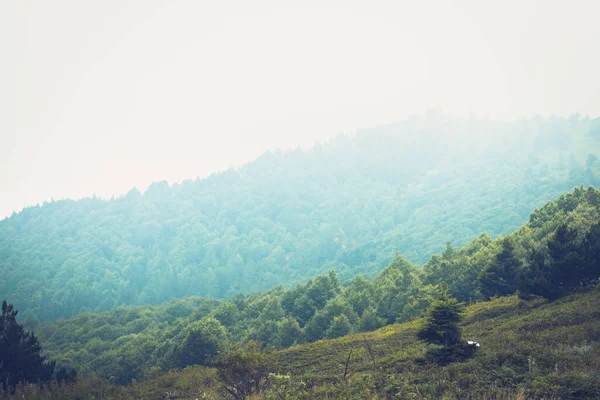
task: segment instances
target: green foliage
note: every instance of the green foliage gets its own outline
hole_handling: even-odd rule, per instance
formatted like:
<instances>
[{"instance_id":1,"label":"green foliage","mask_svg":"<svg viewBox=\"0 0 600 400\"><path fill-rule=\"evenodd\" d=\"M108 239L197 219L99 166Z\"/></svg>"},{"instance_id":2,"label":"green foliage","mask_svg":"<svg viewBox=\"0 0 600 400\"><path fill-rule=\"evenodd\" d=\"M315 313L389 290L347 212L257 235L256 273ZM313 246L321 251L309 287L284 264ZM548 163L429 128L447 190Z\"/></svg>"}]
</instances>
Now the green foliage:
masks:
<instances>
[{"instance_id":1,"label":"green foliage","mask_svg":"<svg viewBox=\"0 0 600 400\"><path fill-rule=\"evenodd\" d=\"M33 325L48 356L60 363L70 363L84 376L95 375L121 383L141 378L146 370L156 366L166 369L193 363L206 363L220 343L259 341L265 347L281 349L353 332L369 332L389 323L409 321L422 316L445 293L457 298L458 302L481 300L493 295L512 293L513 271L515 271L520 295L536 294L555 299L594 284L598 276L598 226L600 218L599 190L579 188L534 212L537 217L509 236L494 240L484 234L462 247L446 246L444 253L433 255L421 270L399 254L375 279L359 276L341 285L336 273L332 271L289 289L281 287L249 295L239 294L229 300L220 301L198 298L186 298L158 306L124 307L100 314L85 313L67 320L38 323L31 319L27 323ZM202 321L211 321L217 335L189 335L192 331L202 325ZM467 358L469 349L458 346L450 351L454 360ZM368 350L360 356L371 358Z\"/></svg>"},{"instance_id":2,"label":"green foliage","mask_svg":"<svg viewBox=\"0 0 600 400\"><path fill-rule=\"evenodd\" d=\"M278 332L277 335L277 343L279 347L286 348L291 346L302 341L303 336L303 332L296 320L290 317L287 317L277 323Z\"/></svg>"},{"instance_id":3,"label":"green foliage","mask_svg":"<svg viewBox=\"0 0 600 400\"><path fill-rule=\"evenodd\" d=\"M226 342L227 335L226 330L217 319L210 317L206 317L189 325L186 329L186 336L184 342L175 348L173 358L174 366L181 368L190 365L207 365L213 357L217 356L219 347Z\"/></svg>"},{"instance_id":4,"label":"green foliage","mask_svg":"<svg viewBox=\"0 0 600 400\"><path fill-rule=\"evenodd\" d=\"M385 325L385 320L377 316L376 310L370 307L365 309L357 324L355 331L358 332L366 332L375 330L380 328Z\"/></svg>"},{"instance_id":5,"label":"green foliage","mask_svg":"<svg viewBox=\"0 0 600 400\"><path fill-rule=\"evenodd\" d=\"M500 242L501 249L493 263L485 267L480 273L478 278L480 283L481 293L487 298L494 296L505 296L513 294L517 288L517 275L523 265L514 252L515 246L514 239L508 237L502 239Z\"/></svg>"},{"instance_id":6,"label":"green foliage","mask_svg":"<svg viewBox=\"0 0 600 400\"><path fill-rule=\"evenodd\" d=\"M460 358L462 362L439 366L435 364L418 365L414 360L426 356L426 347L416 338L418 324L413 322L400 325L391 325L374 332L298 346L279 352L278 370L290 376L286 386L299 393L298 398L346 398L350 399L371 398L461 399L468 398L499 399L536 399L540 398L595 399L600 386L597 374L600 363L600 310L597 306L600 299L600 289L596 288L552 302L538 298L525 302L516 296L496 298L488 302L479 302L465 308L462 326L464 337L481 343L481 347L473 358ZM352 390L339 380L349 349L354 349L352 368L358 372L348 385ZM583 342L590 343L588 347L579 346Z\"/></svg>"},{"instance_id":7,"label":"green foliage","mask_svg":"<svg viewBox=\"0 0 600 400\"><path fill-rule=\"evenodd\" d=\"M276 352L259 353L255 343L247 351L233 346L234 356L224 364L242 367L232 369L235 382L259 382L260 392L252 391L251 400L306 399L379 399L400 398L457 400L470 398L485 399L597 399L600 388L597 372L600 368L600 288L596 287L551 302L542 298L523 300L516 296L494 298L490 301L475 303L466 307L462 326L464 337L480 342L482 346L475 356L462 362L441 366L427 363L422 366L414 361L425 356L426 348L416 335L418 322L389 325L376 331L300 345ZM76 383L59 386L18 386L14 394L0 393L0 397L12 400L25 398L33 400L53 398L59 399L92 398L121 399L221 399L225 397L224 386L216 369L197 366L173 371L150 370L143 378L124 387L99 379L79 379ZM348 380L342 379L346 370L353 372ZM246 379L247 375L260 379Z\"/></svg>"},{"instance_id":8,"label":"green foliage","mask_svg":"<svg viewBox=\"0 0 600 400\"><path fill-rule=\"evenodd\" d=\"M346 315L342 314L334 317L332 322L330 326L327 330L325 334L325 338L331 339L344 336L350 333L351 325Z\"/></svg>"},{"instance_id":9,"label":"green foliage","mask_svg":"<svg viewBox=\"0 0 600 400\"><path fill-rule=\"evenodd\" d=\"M460 303L454 298L445 297L433 303L427 311L423 325L419 330L417 335L419 339L431 344L440 345L446 347L462 343L462 332L460 326L463 316L464 308L464 304Z\"/></svg>"},{"instance_id":10,"label":"green foliage","mask_svg":"<svg viewBox=\"0 0 600 400\"><path fill-rule=\"evenodd\" d=\"M260 352L257 343L251 342L243 349L235 347L226 352L222 353L216 363L217 372L222 384L223 393L232 398L238 400L242 400L247 398L253 394L258 393L262 390L268 375L274 368L274 360L272 354Z\"/></svg>"},{"instance_id":11,"label":"green foliage","mask_svg":"<svg viewBox=\"0 0 600 400\"><path fill-rule=\"evenodd\" d=\"M156 305L172 299L198 295L229 299L239 292L249 293L273 288L280 283L289 288L334 268L343 282L359 274L374 276L393 260L397 250L417 265L425 264L432 254L443 251L447 240L458 248L485 231L491 237L508 234L526 221L530 210L578 185L599 185L600 165L592 156L600 156L600 141L596 139L597 121L586 119L538 118L526 121L494 122L423 116L347 136L341 136L310 150L269 153L244 166L200 179L169 186L164 182L153 183L144 194L134 189L124 196L109 200L91 198L75 201L63 200L30 207L0 222L0 292L14 302L24 318L31 315L44 322L88 312L100 312L126 305ZM463 302L471 297L481 269L471 269L466 255L445 254L427 263L425 271L441 271L425 277L425 283L435 285L448 279L454 295ZM281 304L303 327L330 296L314 297L308 289L305 297L295 296L296 304ZM351 303L358 315L369 305L382 310L379 316L389 321L404 320L401 293L387 287L391 309L358 302L365 298L353 298ZM553 220L554 211L547 208L531 216L532 230L544 226L546 214ZM560 213L570 212L577 199L552 206ZM229 326L223 313L223 326Z\"/></svg>"},{"instance_id":12,"label":"green foliage","mask_svg":"<svg viewBox=\"0 0 600 400\"><path fill-rule=\"evenodd\" d=\"M554 299L565 295L584 286L596 284L600 276L600 200L599 191L589 188L588 190L578 189L574 193L560 198L553 204L571 210L566 213L556 212L562 218L555 218L555 224L549 229L549 233L540 245L532 249L530 260L520 272L519 281L519 289L524 294L535 294ZM547 208L551 208L550 203Z\"/></svg>"},{"instance_id":13,"label":"green foliage","mask_svg":"<svg viewBox=\"0 0 600 400\"><path fill-rule=\"evenodd\" d=\"M52 379L55 366L55 362L47 362L45 357L41 355L41 347L37 339L32 332L25 331L22 325L15 320L18 313L12 305L3 300L0 321L0 387L6 389L13 388L19 383L32 383L47 382ZM60 378L64 379L74 377L71 373L61 370Z\"/></svg>"},{"instance_id":14,"label":"green foliage","mask_svg":"<svg viewBox=\"0 0 600 400\"><path fill-rule=\"evenodd\" d=\"M426 355L426 359L439 365L446 365L458 361L463 361L473 356L477 348L475 345L471 345L462 339L462 328L459 326L463 318L464 308L464 304L458 303L456 299L448 296L447 293L443 293L443 297L432 303L428 309L424 320L417 333L418 338L430 344L438 345L442 347L428 349Z\"/></svg>"}]
</instances>

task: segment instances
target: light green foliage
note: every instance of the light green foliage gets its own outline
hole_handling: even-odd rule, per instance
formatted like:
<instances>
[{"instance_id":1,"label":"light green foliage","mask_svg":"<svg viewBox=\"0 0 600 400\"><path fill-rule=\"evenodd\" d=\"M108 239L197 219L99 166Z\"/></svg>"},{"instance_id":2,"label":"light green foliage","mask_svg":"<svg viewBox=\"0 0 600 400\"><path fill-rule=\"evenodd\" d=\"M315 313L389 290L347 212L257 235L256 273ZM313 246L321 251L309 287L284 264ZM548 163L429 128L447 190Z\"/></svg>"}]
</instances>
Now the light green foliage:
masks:
<instances>
[{"instance_id":1,"label":"light green foliage","mask_svg":"<svg viewBox=\"0 0 600 400\"><path fill-rule=\"evenodd\" d=\"M349 323L352 332L371 331L384 324L408 321L421 316L446 291L460 301L483 299L479 278L482 272L499 262L506 263L509 259L517 269L519 291L524 297L532 287L545 290L545 297L555 298L596 283L598 263L600 209L599 190L579 188L532 213L532 221L509 236L495 240L484 234L462 247L447 246L442 254L434 255L421 270L399 254L375 279L359 277L341 285L335 272L331 271L290 289L281 287L249 295L239 294L230 300L219 302L206 299L190 298L156 306L121 308L97 315L82 314L69 320L37 324L36 333L49 356L61 362L68 362L85 376L92 372L104 378L115 377L118 382L127 382L142 375L144 370L155 366L172 367L175 352L186 340L192 327L208 317L226 331L227 342L259 341L265 347L283 348L297 344L317 341L349 330L345 322ZM568 255L578 248L583 258L567 258L573 262L568 269L559 254ZM567 226L567 240L558 240L557 230L562 226ZM564 281L564 271L578 272L570 275L570 281ZM557 281L570 283L556 286ZM371 357L367 353L358 356Z\"/></svg>"},{"instance_id":2,"label":"light green foliage","mask_svg":"<svg viewBox=\"0 0 600 400\"><path fill-rule=\"evenodd\" d=\"M260 393L252 393L251 399L380 399L399 398L459 400L468 398L487 399L598 399L600 384L596 373L600 367L600 288L596 287L551 302L541 298L523 300L516 296L495 298L491 301L474 303L466 308L462 325L464 340L475 340L482 345L476 356L464 362L441 366L415 363L424 357L427 348L416 337L418 322L390 325L376 331L296 346L267 355L267 363L260 361L265 356L256 353L256 345L250 344L250 357L239 354L224 364L241 367L230 371L260 378L250 380L259 383ZM197 366L174 371L148 371L143 379L124 387L110 384L105 380L91 379L60 387L53 386L51 394L35 386L19 387L14 396L6 395L7 399L87 398L142 399L224 399L221 379L217 375L217 370ZM350 369L356 373L347 381L342 379L346 361L351 350Z\"/></svg>"},{"instance_id":3,"label":"light green foliage","mask_svg":"<svg viewBox=\"0 0 600 400\"><path fill-rule=\"evenodd\" d=\"M287 317L277 323L278 332L277 333L277 345L282 348L286 348L291 346L302 341L303 337L303 332L296 320L290 317Z\"/></svg>"},{"instance_id":4,"label":"light green foliage","mask_svg":"<svg viewBox=\"0 0 600 400\"><path fill-rule=\"evenodd\" d=\"M419 317L423 316L432 303L441 297L442 292L447 288L447 285L442 285L438 284L434 285L429 284L427 285L423 285L419 287L417 293L407 298L407 302L403 309L402 315L397 320L397 322L403 322L412 320Z\"/></svg>"},{"instance_id":5,"label":"light green foliage","mask_svg":"<svg viewBox=\"0 0 600 400\"><path fill-rule=\"evenodd\" d=\"M183 342L174 349L173 360L174 366L181 368L190 365L207 365L213 358L217 356L219 347L226 342L227 334L225 329L218 320L212 317L206 317L190 324L185 328L184 333L185 338Z\"/></svg>"},{"instance_id":6,"label":"light green foliage","mask_svg":"<svg viewBox=\"0 0 600 400\"><path fill-rule=\"evenodd\" d=\"M325 338L331 339L341 337L346 335L350 333L351 327L350 321L348 319L345 314L340 314L342 315L335 316L330 326L327 330L325 334Z\"/></svg>"},{"instance_id":7,"label":"light green foliage","mask_svg":"<svg viewBox=\"0 0 600 400\"><path fill-rule=\"evenodd\" d=\"M259 351L258 344L251 342L244 348L234 348L222 353L216 363L216 365L221 383L222 393L229 398L240 400L245 399L253 394L258 393L262 390L266 382L267 376L275 369L274 358L272 354Z\"/></svg>"},{"instance_id":8,"label":"light green foliage","mask_svg":"<svg viewBox=\"0 0 600 400\"><path fill-rule=\"evenodd\" d=\"M213 313L214 318L220 321L223 326L229 327L234 325L239 322L239 318L241 313L237 308L235 304L231 302L224 302L217 307Z\"/></svg>"},{"instance_id":9,"label":"light green foliage","mask_svg":"<svg viewBox=\"0 0 600 400\"><path fill-rule=\"evenodd\" d=\"M154 305L185 296L233 297L238 291L249 293L272 288L279 284L294 285L334 268L342 281L360 274L374 276L393 260L396 250L420 266L450 240L457 248L486 231L491 237L506 235L525 222L531 209L579 185L600 185L599 141L596 135L598 120L550 118L511 122L462 120L428 114L359 133L352 137L341 136L311 150L269 153L242 167L169 187L165 182L153 183L143 195L137 189L111 201L91 198L76 201L62 200L27 209L0 222L0 292L19 308L24 319L30 314L45 322L86 312L100 312L124 305ZM456 298L466 300L479 271L463 270L465 264L442 258L429 265L457 284ZM299 297L295 316L302 327L325 302ZM401 310L388 310L382 316L392 323Z\"/></svg>"},{"instance_id":10,"label":"light green foliage","mask_svg":"<svg viewBox=\"0 0 600 400\"><path fill-rule=\"evenodd\" d=\"M378 315L383 318L389 323L393 323L396 319L400 317L407 303L408 297L416 293L421 283L419 278L420 272L415 265L411 263L404 257L397 255L390 265L384 269L380 275L376 278L374 283L377 288L377 303Z\"/></svg>"},{"instance_id":11,"label":"light green foliage","mask_svg":"<svg viewBox=\"0 0 600 400\"><path fill-rule=\"evenodd\" d=\"M365 309L360 318L356 326L355 332L366 332L375 330L385 325L385 320L377 316L376 310L371 307Z\"/></svg>"}]
</instances>

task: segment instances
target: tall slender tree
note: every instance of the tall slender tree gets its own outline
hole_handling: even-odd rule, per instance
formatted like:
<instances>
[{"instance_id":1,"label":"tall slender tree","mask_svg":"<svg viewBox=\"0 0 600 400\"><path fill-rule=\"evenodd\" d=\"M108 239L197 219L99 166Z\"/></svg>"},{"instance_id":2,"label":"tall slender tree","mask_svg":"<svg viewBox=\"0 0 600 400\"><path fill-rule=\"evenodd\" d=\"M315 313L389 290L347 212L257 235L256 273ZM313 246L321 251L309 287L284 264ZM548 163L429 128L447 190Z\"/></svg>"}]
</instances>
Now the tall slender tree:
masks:
<instances>
[{"instance_id":1,"label":"tall slender tree","mask_svg":"<svg viewBox=\"0 0 600 400\"><path fill-rule=\"evenodd\" d=\"M493 263L481 271L478 278L480 289L483 295L489 298L495 295L500 296L505 296L513 294L517 288L517 275L521 267L521 263L514 253L514 238L506 237L500 240L501 248Z\"/></svg>"},{"instance_id":2,"label":"tall slender tree","mask_svg":"<svg viewBox=\"0 0 600 400\"><path fill-rule=\"evenodd\" d=\"M41 347L37 339L32 332L28 332L24 330L23 326L16 321L16 317L18 313L14 308L12 304L8 304L5 299L2 303L2 313L0 317L0 385L12 387L21 382L45 382L51 380L55 366L55 362L47 362L41 354Z\"/></svg>"}]
</instances>

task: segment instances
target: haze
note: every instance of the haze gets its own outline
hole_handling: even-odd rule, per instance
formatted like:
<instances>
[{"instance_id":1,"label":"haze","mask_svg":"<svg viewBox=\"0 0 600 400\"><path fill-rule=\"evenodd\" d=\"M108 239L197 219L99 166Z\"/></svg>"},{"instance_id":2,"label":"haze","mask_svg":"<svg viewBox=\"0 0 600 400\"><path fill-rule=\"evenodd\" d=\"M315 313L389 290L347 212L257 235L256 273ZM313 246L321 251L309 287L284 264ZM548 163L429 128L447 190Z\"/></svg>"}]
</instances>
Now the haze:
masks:
<instances>
[{"instance_id":1,"label":"haze","mask_svg":"<svg viewBox=\"0 0 600 400\"><path fill-rule=\"evenodd\" d=\"M8 1L0 4L0 41L4 61L0 65L0 218L50 198L77 198L94 194L105 197L122 194L135 185L142 190L153 181L165 179L172 183L243 164L272 148L306 147L342 132L394 121L435 107L450 115L506 119L545 115L600 115L599 3L595 1L411 2L293 2L235 1L212 2L184 1Z\"/></svg>"}]
</instances>

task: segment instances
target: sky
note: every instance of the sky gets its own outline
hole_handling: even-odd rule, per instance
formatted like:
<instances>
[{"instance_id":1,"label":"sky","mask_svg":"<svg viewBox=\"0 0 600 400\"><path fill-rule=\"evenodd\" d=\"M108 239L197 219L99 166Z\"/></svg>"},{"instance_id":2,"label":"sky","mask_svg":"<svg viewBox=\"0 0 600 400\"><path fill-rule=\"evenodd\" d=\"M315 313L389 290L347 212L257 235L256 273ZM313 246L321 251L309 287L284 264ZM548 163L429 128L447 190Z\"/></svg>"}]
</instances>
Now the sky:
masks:
<instances>
[{"instance_id":1,"label":"sky","mask_svg":"<svg viewBox=\"0 0 600 400\"><path fill-rule=\"evenodd\" d=\"M0 12L0 218L50 199L122 195L135 186L143 191L152 181L167 180L172 183L243 165L268 150L307 147L342 133L396 121L435 108L449 115L507 120L540 115L568 116L572 113L600 117L600 23L600 1L585 1L400 1L283 1L52 0L2 0Z\"/></svg>"}]
</instances>

